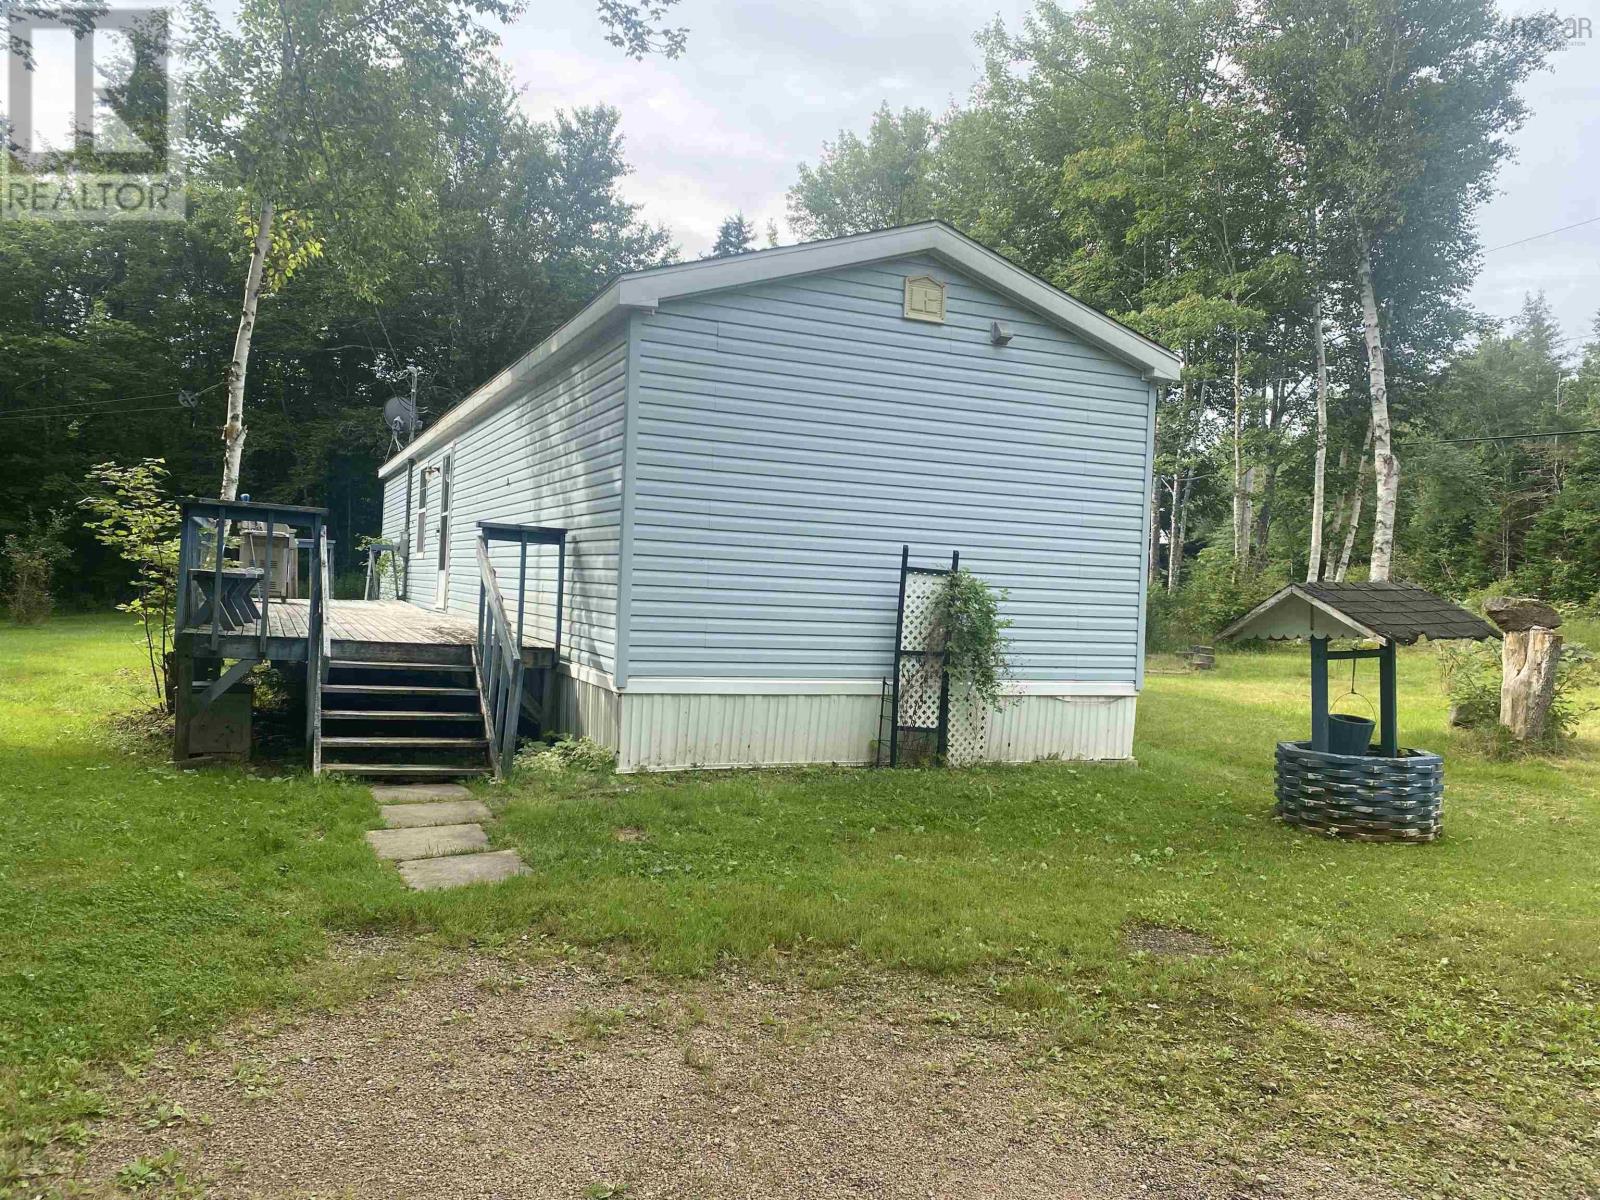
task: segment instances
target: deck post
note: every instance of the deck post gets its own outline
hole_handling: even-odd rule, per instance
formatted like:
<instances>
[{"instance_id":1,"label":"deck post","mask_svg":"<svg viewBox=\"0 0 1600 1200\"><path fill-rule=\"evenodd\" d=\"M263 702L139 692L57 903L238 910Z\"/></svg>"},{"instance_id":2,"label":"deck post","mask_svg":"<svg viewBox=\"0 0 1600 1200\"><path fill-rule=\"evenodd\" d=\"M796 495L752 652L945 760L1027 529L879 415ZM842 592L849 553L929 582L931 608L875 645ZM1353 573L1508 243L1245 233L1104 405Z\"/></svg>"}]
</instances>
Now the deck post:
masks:
<instances>
[{"instance_id":1,"label":"deck post","mask_svg":"<svg viewBox=\"0 0 1600 1200\"><path fill-rule=\"evenodd\" d=\"M196 550L193 513L189 505L185 504L181 510L182 514L180 532L180 551L177 583L178 591L175 604L176 629L180 632L188 627L191 607L190 598L190 574L196 567Z\"/></svg>"},{"instance_id":2,"label":"deck post","mask_svg":"<svg viewBox=\"0 0 1600 1200\"><path fill-rule=\"evenodd\" d=\"M226 510L219 504L216 510L214 575L213 580L211 646L214 652L218 648L220 637L222 582L226 520Z\"/></svg>"},{"instance_id":3,"label":"deck post","mask_svg":"<svg viewBox=\"0 0 1600 1200\"><path fill-rule=\"evenodd\" d=\"M519 533L519 571L517 617L517 655L521 655L523 642L527 555L527 547L526 530Z\"/></svg>"},{"instance_id":4,"label":"deck post","mask_svg":"<svg viewBox=\"0 0 1600 1200\"><path fill-rule=\"evenodd\" d=\"M553 644L554 660L558 665L561 657L563 636L563 610L565 561L567 552L566 535L564 530L558 545L558 563Z\"/></svg>"},{"instance_id":5,"label":"deck post","mask_svg":"<svg viewBox=\"0 0 1600 1200\"><path fill-rule=\"evenodd\" d=\"M273 515L269 511L266 522L266 541L265 572L262 602L258 631L262 658L266 659L269 624L269 611L273 579L272 575L273 565L274 523Z\"/></svg>"},{"instance_id":6,"label":"deck post","mask_svg":"<svg viewBox=\"0 0 1600 1200\"><path fill-rule=\"evenodd\" d=\"M1311 749L1318 752L1326 752L1328 744L1329 694L1328 661L1328 637L1312 636L1311 644Z\"/></svg>"},{"instance_id":7,"label":"deck post","mask_svg":"<svg viewBox=\"0 0 1600 1200\"><path fill-rule=\"evenodd\" d=\"M176 660L174 705L175 719L174 761L182 765L190 756L190 727L193 705L194 660L191 648L186 647L177 654Z\"/></svg>"}]
</instances>

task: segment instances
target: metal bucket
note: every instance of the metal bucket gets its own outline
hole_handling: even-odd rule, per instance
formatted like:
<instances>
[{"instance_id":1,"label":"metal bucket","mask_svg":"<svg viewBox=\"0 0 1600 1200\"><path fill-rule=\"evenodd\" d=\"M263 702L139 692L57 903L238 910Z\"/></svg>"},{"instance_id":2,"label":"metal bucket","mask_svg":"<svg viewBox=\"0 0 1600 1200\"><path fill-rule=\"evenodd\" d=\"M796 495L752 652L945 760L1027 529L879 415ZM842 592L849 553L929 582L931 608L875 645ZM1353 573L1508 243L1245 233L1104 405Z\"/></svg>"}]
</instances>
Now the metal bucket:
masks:
<instances>
[{"instance_id":1,"label":"metal bucket","mask_svg":"<svg viewBox=\"0 0 1600 1200\"><path fill-rule=\"evenodd\" d=\"M1344 714L1328 714L1328 753L1343 755L1367 755L1375 725L1374 720Z\"/></svg>"}]
</instances>

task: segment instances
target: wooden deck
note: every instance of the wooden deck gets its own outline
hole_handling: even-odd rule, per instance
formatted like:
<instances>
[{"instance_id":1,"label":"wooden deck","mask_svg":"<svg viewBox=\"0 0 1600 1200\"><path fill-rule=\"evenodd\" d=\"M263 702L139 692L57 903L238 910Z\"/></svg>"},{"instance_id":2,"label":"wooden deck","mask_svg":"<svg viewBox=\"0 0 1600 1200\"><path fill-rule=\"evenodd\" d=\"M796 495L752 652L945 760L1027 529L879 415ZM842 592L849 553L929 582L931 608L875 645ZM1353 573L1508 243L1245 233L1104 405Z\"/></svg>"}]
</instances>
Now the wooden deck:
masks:
<instances>
[{"instance_id":1,"label":"wooden deck","mask_svg":"<svg viewBox=\"0 0 1600 1200\"><path fill-rule=\"evenodd\" d=\"M470 646L476 641L476 622L458 614L430 611L401 600L334 600L329 603L329 635L338 658L341 644L395 648L397 657L406 647ZM268 626L265 658L281 661L304 661L311 603L304 599L272 600L267 610ZM253 632L221 633L216 654L229 658L261 655L261 639ZM530 666L546 666L552 648L526 635L523 641L523 658ZM205 653L210 642L210 629L192 627L184 632L197 652Z\"/></svg>"}]
</instances>

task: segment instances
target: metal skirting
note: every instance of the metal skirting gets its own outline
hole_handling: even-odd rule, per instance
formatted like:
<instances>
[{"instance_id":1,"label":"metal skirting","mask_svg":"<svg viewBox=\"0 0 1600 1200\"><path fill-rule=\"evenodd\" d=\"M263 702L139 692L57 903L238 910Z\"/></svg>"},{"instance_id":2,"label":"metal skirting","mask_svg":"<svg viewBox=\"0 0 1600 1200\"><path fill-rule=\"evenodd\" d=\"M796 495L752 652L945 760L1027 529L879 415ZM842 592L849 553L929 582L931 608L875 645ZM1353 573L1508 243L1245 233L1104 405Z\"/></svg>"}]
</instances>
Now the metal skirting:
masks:
<instances>
[{"instance_id":1,"label":"metal skirting","mask_svg":"<svg viewBox=\"0 0 1600 1200\"><path fill-rule=\"evenodd\" d=\"M585 689L607 694L616 701L618 769L624 771L820 764L865 764L873 761L882 699L871 693L748 694L668 693L616 694L596 685L564 680L573 709L588 705L590 736L602 742L608 714L599 697L584 695ZM1022 762L1040 759L1121 760L1131 757L1137 697L1026 695L1010 699L1001 711L990 715L983 757L991 761Z\"/></svg>"}]
</instances>

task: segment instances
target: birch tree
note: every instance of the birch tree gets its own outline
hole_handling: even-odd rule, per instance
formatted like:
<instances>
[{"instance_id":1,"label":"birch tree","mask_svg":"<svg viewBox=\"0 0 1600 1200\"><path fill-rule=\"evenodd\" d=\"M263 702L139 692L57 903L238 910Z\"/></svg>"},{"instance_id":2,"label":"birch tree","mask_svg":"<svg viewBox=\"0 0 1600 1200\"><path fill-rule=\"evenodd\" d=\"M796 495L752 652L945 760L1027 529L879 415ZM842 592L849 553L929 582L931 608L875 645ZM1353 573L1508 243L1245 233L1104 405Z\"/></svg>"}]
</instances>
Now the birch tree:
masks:
<instances>
[{"instance_id":1,"label":"birch tree","mask_svg":"<svg viewBox=\"0 0 1600 1200\"><path fill-rule=\"evenodd\" d=\"M1526 116L1516 88L1560 43L1551 18L1504 20L1489 0L1264 0L1242 58L1266 108L1276 116L1281 134L1304 157L1328 218L1328 237L1353 280L1359 299L1372 419L1372 454L1376 493L1371 578L1386 581L1393 571L1400 467L1393 449L1389 362L1397 330L1385 274L1399 275L1397 264L1429 263L1434 290L1465 289L1477 248L1473 225L1476 210L1491 193L1493 173L1510 152L1508 137Z\"/></svg>"},{"instance_id":2,"label":"birch tree","mask_svg":"<svg viewBox=\"0 0 1600 1200\"><path fill-rule=\"evenodd\" d=\"M443 168L439 131L452 102L496 43L486 22L512 20L521 9L514 0L244 0L227 26L196 1L191 10L193 75L190 121L196 163L208 185L236 194L247 246L238 326L227 371L221 498L237 498L246 435L245 398L252 341L262 296L284 285L307 262L324 256L356 297L375 302L384 280L426 237ZM598 8L610 42L631 56L682 51L684 32L661 24L674 0L601 0Z\"/></svg>"}]
</instances>

